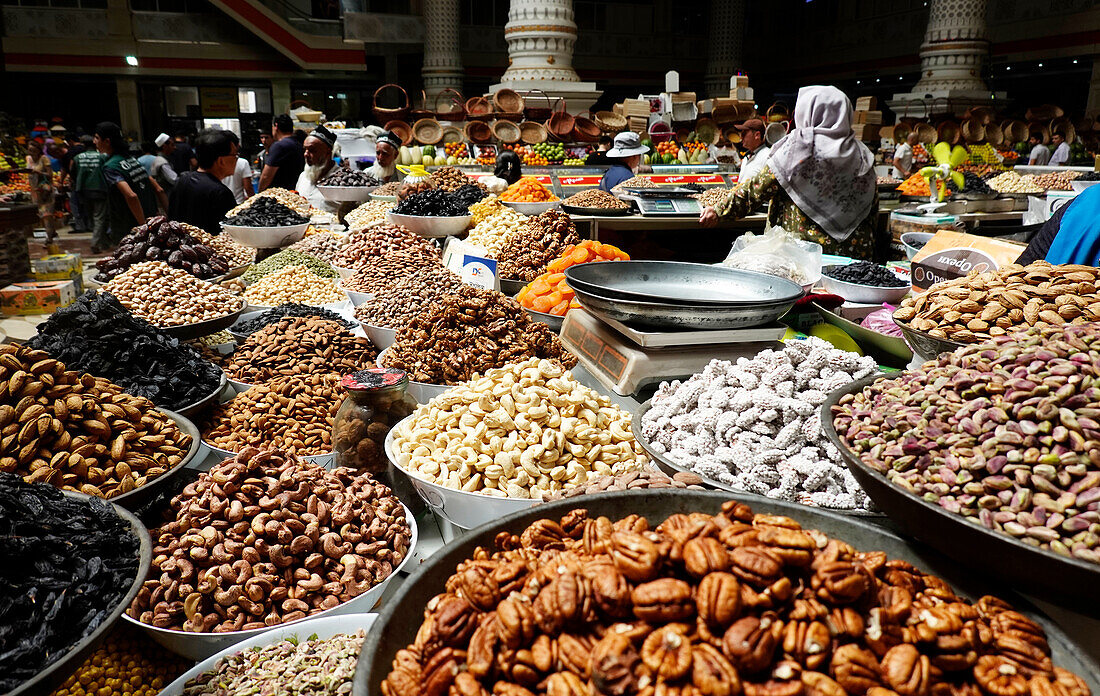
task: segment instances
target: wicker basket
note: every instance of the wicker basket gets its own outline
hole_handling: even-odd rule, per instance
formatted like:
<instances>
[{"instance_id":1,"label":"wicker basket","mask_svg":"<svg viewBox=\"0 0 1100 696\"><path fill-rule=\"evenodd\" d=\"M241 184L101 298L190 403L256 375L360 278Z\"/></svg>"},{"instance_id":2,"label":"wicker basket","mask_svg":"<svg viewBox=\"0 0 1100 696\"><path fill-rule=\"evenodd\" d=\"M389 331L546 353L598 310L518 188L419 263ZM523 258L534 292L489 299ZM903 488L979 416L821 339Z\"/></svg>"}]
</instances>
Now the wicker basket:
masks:
<instances>
[{"instance_id":1,"label":"wicker basket","mask_svg":"<svg viewBox=\"0 0 1100 696\"><path fill-rule=\"evenodd\" d=\"M422 118L414 123L412 127L412 133L415 140L421 144L428 145L437 145L442 139L443 135L442 128L437 120L433 118Z\"/></svg>"},{"instance_id":2,"label":"wicker basket","mask_svg":"<svg viewBox=\"0 0 1100 696\"><path fill-rule=\"evenodd\" d=\"M591 118L577 115L574 119L573 133L572 137L576 142L591 143L597 142L601 134L601 129ZM589 114L591 117L591 112L584 112Z\"/></svg>"},{"instance_id":3,"label":"wicker basket","mask_svg":"<svg viewBox=\"0 0 1100 696\"><path fill-rule=\"evenodd\" d=\"M993 121L995 113L992 108L985 106L970 108L965 115L967 119L985 126L990 125Z\"/></svg>"},{"instance_id":4,"label":"wicker basket","mask_svg":"<svg viewBox=\"0 0 1100 696\"><path fill-rule=\"evenodd\" d=\"M928 123L921 122L913 125L913 130L918 136L919 142L926 145L934 143L937 136L937 129Z\"/></svg>"},{"instance_id":5,"label":"wicker basket","mask_svg":"<svg viewBox=\"0 0 1100 696\"><path fill-rule=\"evenodd\" d=\"M521 141L527 144L532 145L545 142L548 138L548 134L545 127L542 123L535 121L525 121L519 125Z\"/></svg>"},{"instance_id":6,"label":"wicker basket","mask_svg":"<svg viewBox=\"0 0 1100 696\"><path fill-rule=\"evenodd\" d=\"M464 134L462 129L453 125L449 125L442 128L441 138L441 142L445 143L459 143L464 141Z\"/></svg>"},{"instance_id":7,"label":"wicker basket","mask_svg":"<svg viewBox=\"0 0 1100 696\"><path fill-rule=\"evenodd\" d=\"M1020 142L1028 141L1029 133L1027 124L1019 120L1011 119L1005 121L1000 125L1005 138L1011 145Z\"/></svg>"},{"instance_id":8,"label":"wicker basket","mask_svg":"<svg viewBox=\"0 0 1100 696\"><path fill-rule=\"evenodd\" d=\"M902 123L898 123L893 126L892 135L892 140L896 143L904 142L913 129L908 124Z\"/></svg>"},{"instance_id":9,"label":"wicker basket","mask_svg":"<svg viewBox=\"0 0 1100 696\"><path fill-rule=\"evenodd\" d=\"M789 108L785 103L777 101L770 106L766 112L766 121L773 122L789 120L790 115Z\"/></svg>"},{"instance_id":10,"label":"wicker basket","mask_svg":"<svg viewBox=\"0 0 1100 696\"><path fill-rule=\"evenodd\" d=\"M594 116L593 121L600 127L601 131L607 134L612 134L621 132L626 130L628 122L624 116L615 113L611 111L598 111Z\"/></svg>"},{"instance_id":11,"label":"wicker basket","mask_svg":"<svg viewBox=\"0 0 1100 696\"><path fill-rule=\"evenodd\" d=\"M403 121L409 114L411 107L407 92L403 88L395 84L389 83L381 86L376 90L373 96L373 105L372 112L376 120L380 123L385 123L390 121L399 120ZM397 108L382 107L378 105L379 96L383 91L391 88L399 90L404 100L404 106Z\"/></svg>"},{"instance_id":12,"label":"wicker basket","mask_svg":"<svg viewBox=\"0 0 1100 696\"><path fill-rule=\"evenodd\" d=\"M716 144L719 140L721 136L720 130L714 121L709 118L700 118L696 123L695 128L696 134L699 141L708 144Z\"/></svg>"},{"instance_id":13,"label":"wicker basket","mask_svg":"<svg viewBox=\"0 0 1100 696\"><path fill-rule=\"evenodd\" d=\"M1062 134L1066 143L1071 144L1076 140L1076 129L1070 120L1064 117L1060 117L1052 120L1050 124L1050 130L1052 134L1057 133Z\"/></svg>"},{"instance_id":14,"label":"wicker basket","mask_svg":"<svg viewBox=\"0 0 1100 696\"><path fill-rule=\"evenodd\" d=\"M466 138L469 142L481 144L488 143L492 137L492 131L489 125L485 122L480 120L470 121L465 122L464 130Z\"/></svg>"},{"instance_id":15,"label":"wicker basket","mask_svg":"<svg viewBox=\"0 0 1100 696\"><path fill-rule=\"evenodd\" d=\"M1030 121L1047 121L1060 118L1065 115L1063 109L1055 105L1048 104L1044 104L1036 107L1029 108L1025 114L1025 120Z\"/></svg>"},{"instance_id":16,"label":"wicker basket","mask_svg":"<svg viewBox=\"0 0 1100 696\"><path fill-rule=\"evenodd\" d=\"M465 101L466 120L487 120L491 118L492 114L492 107L489 100L482 96L477 97L471 97Z\"/></svg>"},{"instance_id":17,"label":"wicker basket","mask_svg":"<svg viewBox=\"0 0 1100 696\"><path fill-rule=\"evenodd\" d=\"M524 101L524 113L526 120L531 121L543 122L550 118L553 112L552 102L552 98L540 89L533 89L528 91ZM541 106L533 106L532 97L535 93L541 95L541 99L545 101L545 105Z\"/></svg>"},{"instance_id":18,"label":"wicker basket","mask_svg":"<svg viewBox=\"0 0 1100 696\"><path fill-rule=\"evenodd\" d=\"M1004 134L1000 125L990 122L985 127L985 138L988 143L994 146L1001 146L1004 141Z\"/></svg>"},{"instance_id":19,"label":"wicker basket","mask_svg":"<svg viewBox=\"0 0 1100 696\"><path fill-rule=\"evenodd\" d=\"M1048 124L1038 121L1032 121L1027 124L1028 135L1034 132L1039 133L1042 144L1049 144L1051 139L1051 131Z\"/></svg>"},{"instance_id":20,"label":"wicker basket","mask_svg":"<svg viewBox=\"0 0 1100 696\"><path fill-rule=\"evenodd\" d=\"M408 120L412 121L416 121L421 119L433 117L433 111L429 108L428 99L424 90L421 90L421 95L420 108L411 108L408 115Z\"/></svg>"},{"instance_id":21,"label":"wicker basket","mask_svg":"<svg viewBox=\"0 0 1100 696\"><path fill-rule=\"evenodd\" d=\"M555 110L545 124L550 138L555 140L566 141L572 137L575 120L573 116L566 111L566 100L560 97L558 103L555 107ZM560 111L556 109L560 105Z\"/></svg>"},{"instance_id":22,"label":"wicker basket","mask_svg":"<svg viewBox=\"0 0 1100 696\"><path fill-rule=\"evenodd\" d=\"M440 121L463 121L466 117L466 112L464 106L464 99L462 94L456 90L447 87L436 95L434 106L435 107L434 118ZM446 96L450 98L450 109L444 110L440 110L440 100Z\"/></svg>"},{"instance_id":23,"label":"wicker basket","mask_svg":"<svg viewBox=\"0 0 1100 696\"><path fill-rule=\"evenodd\" d=\"M508 120L499 120L492 123L492 135L499 141L508 144L513 144L519 141L521 136L521 131L520 126L513 122Z\"/></svg>"},{"instance_id":24,"label":"wicker basket","mask_svg":"<svg viewBox=\"0 0 1100 696\"><path fill-rule=\"evenodd\" d=\"M409 146L413 140L413 134L412 129L408 123L402 120L390 120L383 127L385 130L393 132L397 137L401 139L403 145Z\"/></svg>"},{"instance_id":25,"label":"wicker basket","mask_svg":"<svg viewBox=\"0 0 1100 696\"><path fill-rule=\"evenodd\" d=\"M512 114L516 113L520 114L520 121L522 118L522 114L524 110L524 98L515 91L507 88L502 88L493 94L492 101L495 112Z\"/></svg>"},{"instance_id":26,"label":"wicker basket","mask_svg":"<svg viewBox=\"0 0 1100 696\"><path fill-rule=\"evenodd\" d=\"M963 140L969 144L974 144L979 143L986 138L986 127L978 121L970 120L966 120L962 124L960 128Z\"/></svg>"},{"instance_id":27,"label":"wicker basket","mask_svg":"<svg viewBox=\"0 0 1100 696\"><path fill-rule=\"evenodd\" d=\"M493 112L492 116L494 120L504 120L516 123L523 121L523 112L499 111Z\"/></svg>"},{"instance_id":28,"label":"wicker basket","mask_svg":"<svg viewBox=\"0 0 1100 696\"><path fill-rule=\"evenodd\" d=\"M936 130L937 136L937 140L953 145L958 141L960 133L959 125L955 121L945 120L938 125Z\"/></svg>"}]
</instances>

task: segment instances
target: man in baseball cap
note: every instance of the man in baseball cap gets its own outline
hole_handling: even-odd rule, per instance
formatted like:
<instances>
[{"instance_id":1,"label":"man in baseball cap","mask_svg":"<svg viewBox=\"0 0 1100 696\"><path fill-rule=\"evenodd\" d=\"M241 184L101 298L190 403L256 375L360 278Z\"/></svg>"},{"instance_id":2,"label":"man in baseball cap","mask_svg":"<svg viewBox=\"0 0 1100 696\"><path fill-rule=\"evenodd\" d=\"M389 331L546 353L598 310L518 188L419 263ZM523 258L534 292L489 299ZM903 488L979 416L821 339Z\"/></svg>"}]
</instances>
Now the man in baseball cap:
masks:
<instances>
[{"instance_id":1,"label":"man in baseball cap","mask_svg":"<svg viewBox=\"0 0 1100 696\"><path fill-rule=\"evenodd\" d=\"M610 192L612 188L634 177L642 160L642 155L649 153L649 148L642 145L638 134L630 131L624 131L615 136L612 148L606 152L607 158L613 163L604 175L600 184L600 189Z\"/></svg>"},{"instance_id":2,"label":"man in baseball cap","mask_svg":"<svg viewBox=\"0 0 1100 696\"><path fill-rule=\"evenodd\" d=\"M765 142L765 124L761 119L753 118L735 126L741 132L741 143L748 152L743 159L739 176L739 181L746 181L757 173L762 170L770 154L770 149Z\"/></svg>"}]
</instances>

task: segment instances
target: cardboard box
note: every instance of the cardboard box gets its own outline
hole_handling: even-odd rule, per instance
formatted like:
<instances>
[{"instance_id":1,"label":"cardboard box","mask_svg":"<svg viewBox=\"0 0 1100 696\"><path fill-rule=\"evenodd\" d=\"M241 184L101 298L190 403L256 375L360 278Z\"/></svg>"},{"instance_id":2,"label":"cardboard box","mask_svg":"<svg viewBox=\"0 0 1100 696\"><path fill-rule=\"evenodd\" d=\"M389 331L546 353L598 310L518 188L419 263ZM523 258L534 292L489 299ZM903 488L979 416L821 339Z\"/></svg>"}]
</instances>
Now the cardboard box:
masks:
<instances>
[{"instance_id":1,"label":"cardboard box","mask_svg":"<svg viewBox=\"0 0 1100 696\"><path fill-rule=\"evenodd\" d=\"M81 255L66 253L46 256L32 260L31 264L33 279L40 282L67 280L73 280L77 294L83 293L83 269Z\"/></svg>"},{"instance_id":2,"label":"cardboard box","mask_svg":"<svg viewBox=\"0 0 1100 696\"><path fill-rule=\"evenodd\" d=\"M729 92L729 97L741 101L752 101L754 98L754 90L750 87L740 87L735 89L731 89Z\"/></svg>"},{"instance_id":3,"label":"cardboard box","mask_svg":"<svg viewBox=\"0 0 1100 696\"><path fill-rule=\"evenodd\" d=\"M882 123L882 111L854 111L854 122L857 123L881 125Z\"/></svg>"},{"instance_id":4,"label":"cardboard box","mask_svg":"<svg viewBox=\"0 0 1100 696\"><path fill-rule=\"evenodd\" d=\"M695 92L672 92L667 94L672 103L687 102L696 102L697 97Z\"/></svg>"},{"instance_id":5,"label":"cardboard box","mask_svg":"<svg viewBox=\"0 0 1100 696\"><path fill-rule=\"evenodd\" d=\"M0 289L0 310L6 315L21 315L48 314L70 305L76 300L77 294L73 280L59 281L15 283Z\"/></svg>"},{"instance_id":6,"label":"cardboard box","mask_svg":"<svg viewBox=\"0 0 1100 696\"><path fill-rule=\"evenodd\" d=\"M874 124L857 123L852 125L854 134L859 140L867 141L878 140L879 126Z\"/></svg>"},{"instance_id":7,"label":"cardboard box","mask_svg":"<svg viewBox=\"0 0 1100 696\"><path fill-rule=\"evenodd\" d=\"M877 98L872 96L858 97L855 106L855 110L860 111L871 111L877 109Z\"/></svg>"},{"instance_id":8,"label":"cardboard box","mask_svg":"<svg viewBox=\"0 0 1100 696\"><path fill-rule=\"evenodd\" d=\"M733 90L739 88L745 88L749 86L749 77L746 75L738 75L730 76L730 89Z\"/></svg>"}]
</instances>

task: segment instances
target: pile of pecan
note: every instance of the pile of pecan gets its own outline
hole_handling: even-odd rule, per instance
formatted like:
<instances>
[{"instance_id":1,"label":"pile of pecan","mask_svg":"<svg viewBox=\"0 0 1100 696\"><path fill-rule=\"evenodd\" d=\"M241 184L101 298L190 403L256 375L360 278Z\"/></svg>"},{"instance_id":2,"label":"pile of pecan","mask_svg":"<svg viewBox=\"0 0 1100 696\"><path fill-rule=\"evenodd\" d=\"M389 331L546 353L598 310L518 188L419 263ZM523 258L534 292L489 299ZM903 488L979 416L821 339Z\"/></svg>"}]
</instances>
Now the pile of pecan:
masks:
<instances>
[{"instance_id":1,"label":"pile of pecan","mask_svg":"<svg viewBox=\"0 0 1100 696\"><path fill-rule=\"evenodd\" d=\"M569 245L578 244L581 240L569 215L559 210L553 209L529 218L519 232L511 236L504 244L498 257L500 277L531 282L546 271L547 264L562 254Z\"/></svg>"},{"instance_id":2,"label":"pile of pecan","mask_svg":"<svg viewBox=\"0 0 1100 696\"><path fill-rule=\"evenodd\" d=\"M517 302L499 293L462 284L427 308L396 333L396 341L382 357L386 367L395 367L405 370L413 381L435 384L456 384L472 378L476 374L534 357L556 360L569 369L576 365L576 359L545 324L532 320Z\"/></svg>"},{"instance_id":3,"label":"pile of pecan","mask_svg":"<svg viewBox=\"0 0 1100 696\"><path fill-rule=\"evenodd\" d=\"M630 694L713 696L1042 696L1089 696L1088 686L1079 676L1053 665L1044 629L999 599L987 596L972 604L956 595L944 581L878 552L862 552L783 516L754 515L748 506L730 500L718 515L674 514L654 529L638 514L614 522L576 509L559 520L539 519L519 535L498 534L495 553L480 547L446 582L446 592L431 599L414 643L399 651L381 689L384 696L534 696L623 696Z\"/></svg>"},{"instance_id":4,"label":"pile of pecan","mask_svg":"<svg viewBox=\"0 0 1100 696\"><path fill-rule=\"evenodd\" d=\"M150 573L128 611L129 616L156 627L196 632L226 632L268 627L314 615L355 598L386 579L410 551L411 531L402 506L388 487L347 467L329 471L277 450L262 451L249 447L203 474L170 501L176 517L150 533L156 541Z\"/></svg>"}]
</instances>

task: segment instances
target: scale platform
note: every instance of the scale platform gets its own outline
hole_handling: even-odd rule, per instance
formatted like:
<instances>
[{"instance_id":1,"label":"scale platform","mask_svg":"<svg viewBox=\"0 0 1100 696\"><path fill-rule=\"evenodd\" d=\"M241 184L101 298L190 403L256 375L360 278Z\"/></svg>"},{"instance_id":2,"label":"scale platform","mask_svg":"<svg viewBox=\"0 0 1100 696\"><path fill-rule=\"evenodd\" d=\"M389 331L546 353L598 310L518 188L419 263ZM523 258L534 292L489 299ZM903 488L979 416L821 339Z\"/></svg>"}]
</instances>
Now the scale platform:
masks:
<instances>
[{"instance_id":1,"label":"scale platform","mask_svg":"<svg viewBox=\"0 0 1100 696\"><path fill-rule=\"evenodd\" d=\"M627 188L626 190L638 207L640 214L644 216L699 216L702 212L702 208L698 200L692 197L698 192L690 189L676 188L661 188Z\"/></svg>"},{"instance_id":2,"label":"scale platform","mask_svg":"<svg viewBox=\"0 0 1100 696\"><path fill-rule=\"evenodd\" d=\"M645 387L662 381L688 377L700 371L713 359L735 360L740 357L752 357L764 349L778 347L787 327L777 323L761 327L712 331L690 331L650 332L640 330L619 322L597 318L582 309L571 309L565 317L560 334L561 341L605 387L622 396L632 396Z\"/></svg>"}]
</instances>

